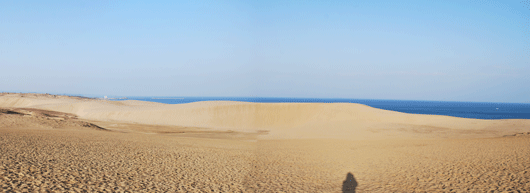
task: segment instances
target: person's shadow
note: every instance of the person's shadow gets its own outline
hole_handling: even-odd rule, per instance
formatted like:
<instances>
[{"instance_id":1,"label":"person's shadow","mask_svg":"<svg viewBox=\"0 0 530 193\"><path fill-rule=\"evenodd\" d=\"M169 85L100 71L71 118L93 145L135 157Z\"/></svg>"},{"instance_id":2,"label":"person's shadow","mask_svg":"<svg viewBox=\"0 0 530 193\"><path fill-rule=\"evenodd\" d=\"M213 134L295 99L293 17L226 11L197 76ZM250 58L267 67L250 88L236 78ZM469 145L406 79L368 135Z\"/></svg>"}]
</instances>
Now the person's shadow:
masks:
<instances>
[{"instance_id":1,"label":"person's shadow","mask_svg":"<svg viewBox=\"0 0 530 193\"><path fill-rule=\"evenodd\" d=\"M355 190L358 185L358 184L354 177L352 173L349 172L346 177L346 179L347 180L343 181L342 192L345 193L355 193Z\"/></svg>"}]
</instances>

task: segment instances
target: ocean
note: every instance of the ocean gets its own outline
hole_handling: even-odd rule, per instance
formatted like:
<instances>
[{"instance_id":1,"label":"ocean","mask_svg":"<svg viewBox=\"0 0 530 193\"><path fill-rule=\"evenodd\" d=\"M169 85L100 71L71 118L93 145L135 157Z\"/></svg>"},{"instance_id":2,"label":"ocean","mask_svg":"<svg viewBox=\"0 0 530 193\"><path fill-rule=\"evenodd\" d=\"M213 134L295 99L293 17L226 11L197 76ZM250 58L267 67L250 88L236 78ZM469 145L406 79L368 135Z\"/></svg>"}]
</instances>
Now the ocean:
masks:
<instances>
[{"instance_id":1,"label":"ocean","mask_svg":"<svg viewBox=\"0 0 530 193\"><path fill-rule=\"evenodd\" d=\"M357 103L362 104L376 108L414 114L444 115L456 117L482 119L530 119L530 104L518 103L494 103L472 102L454 102L432 101L390 100L349 99L307 98L272 98L250 97L127 97L127 99L112 99L115 100L137 100L155 102L169 104L178 104L202 101L238 101L249 102L272 103Z\"/></svg>"}]
</instances>

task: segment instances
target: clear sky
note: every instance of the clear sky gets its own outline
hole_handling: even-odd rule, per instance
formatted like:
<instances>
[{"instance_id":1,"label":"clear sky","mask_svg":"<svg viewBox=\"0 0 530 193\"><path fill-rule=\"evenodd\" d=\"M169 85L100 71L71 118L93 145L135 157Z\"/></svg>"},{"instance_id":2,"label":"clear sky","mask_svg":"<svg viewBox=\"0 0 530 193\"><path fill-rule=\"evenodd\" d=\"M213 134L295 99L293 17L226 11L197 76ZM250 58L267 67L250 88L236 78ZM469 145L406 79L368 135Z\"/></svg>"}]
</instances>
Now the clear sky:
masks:
<instances>
[{"instance_id":1,"label":"clear sky","mask_svg":"<svg viewBox=\"0 0 530 193\"><path fill-rule=\"evenodd\" d=\"M240 1L0 1L0 91L61 93L91 95L128 96L232 96L385 99L530 103L530 4L529 0L505 1L485 0L453 1Z\"/></svg>"}]
</instances>

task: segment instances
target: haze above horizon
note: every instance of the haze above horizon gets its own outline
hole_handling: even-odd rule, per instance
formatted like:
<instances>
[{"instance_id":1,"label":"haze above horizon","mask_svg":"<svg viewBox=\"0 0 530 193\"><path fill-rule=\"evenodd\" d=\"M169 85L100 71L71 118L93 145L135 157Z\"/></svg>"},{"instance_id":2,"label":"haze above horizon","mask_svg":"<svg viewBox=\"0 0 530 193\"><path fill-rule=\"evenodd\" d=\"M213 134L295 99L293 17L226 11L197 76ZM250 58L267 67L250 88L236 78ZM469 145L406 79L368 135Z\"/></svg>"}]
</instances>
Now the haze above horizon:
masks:
<instances>
[{"instance_id":1,"label":"haze above horizon","mask_svg":"<svg viewBox=\"0 0 530 193\"><path fill-rule=\"evenodd\" d=\"M530 103L530 46L529 1L470 0L466 1L380 1L376 2L342 1L335 2L317 1L253 1L249 2L227 1L203 1L199 2L167 1L150 2L132 1L123 2L113 1L0 1L0 91L17 92L66 93L96 96L202 96L206 97L239 96L413 100Z\"/></svg>"}]
</instances>

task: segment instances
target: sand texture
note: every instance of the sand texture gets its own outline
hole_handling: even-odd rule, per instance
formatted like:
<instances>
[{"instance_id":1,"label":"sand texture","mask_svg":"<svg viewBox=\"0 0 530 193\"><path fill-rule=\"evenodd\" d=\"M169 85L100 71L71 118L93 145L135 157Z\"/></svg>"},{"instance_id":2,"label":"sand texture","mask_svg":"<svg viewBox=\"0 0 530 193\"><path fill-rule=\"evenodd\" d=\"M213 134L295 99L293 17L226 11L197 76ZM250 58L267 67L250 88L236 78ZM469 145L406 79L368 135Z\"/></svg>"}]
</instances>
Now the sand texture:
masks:
<instances>
[{"instance_id":1,"label":"sand texture","mask_svg":"<svg viewBox=\"0 0 530 193\"><path fill-rule=\"evenodd\" d=\"M138 101L109 101L77 97L35 94L20 94L2 93L0 99L0 190L6 192L26 191L123 192L490 192L530 192L530 120L482 120L430 115L415 115L377 109L358 104L253 103L218 101L172 105Z\"/></svg>"}]
</instances>

